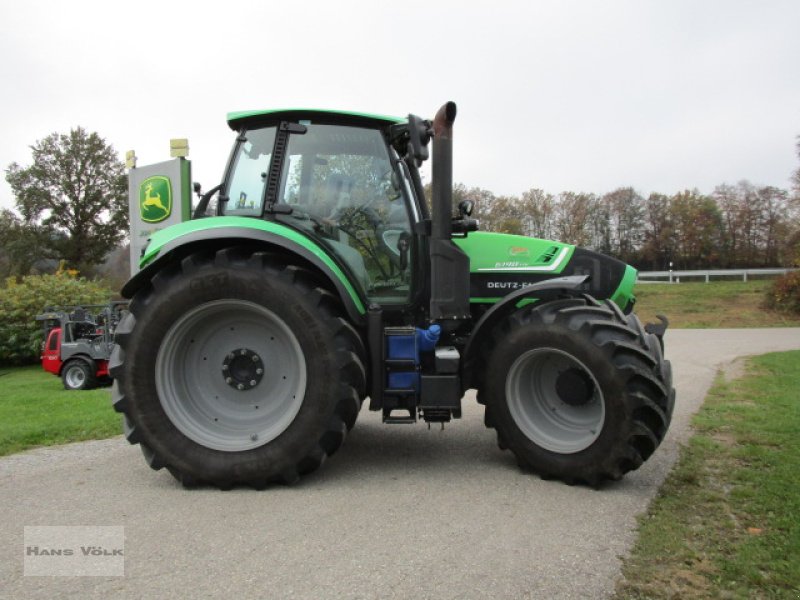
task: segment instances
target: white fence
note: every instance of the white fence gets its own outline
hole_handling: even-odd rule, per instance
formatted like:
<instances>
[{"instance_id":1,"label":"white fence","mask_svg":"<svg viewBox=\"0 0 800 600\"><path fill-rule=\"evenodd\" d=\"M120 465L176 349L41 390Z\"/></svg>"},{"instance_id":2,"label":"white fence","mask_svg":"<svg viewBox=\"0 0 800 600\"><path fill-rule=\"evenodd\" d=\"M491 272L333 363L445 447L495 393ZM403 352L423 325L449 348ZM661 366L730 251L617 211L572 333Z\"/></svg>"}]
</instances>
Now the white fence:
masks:
<instances>
[{"instance_id":1,"label":"white fence","mask_svg":"<svg viewBox=\"0 0 800 600\"><path fill-rule=\"evenodd\" d=\"M699 270L680 270L658 271L639 271L638 276L639 280L660 280L665 279L668 283L678 282L682 279L687 278L704 278L707 284L712 277L741 277L744 282L747 282L749 276L775 276L798 270L799 269L779 268L772 268L770 269L721 269Z\"/></svg>"}]
</instances>

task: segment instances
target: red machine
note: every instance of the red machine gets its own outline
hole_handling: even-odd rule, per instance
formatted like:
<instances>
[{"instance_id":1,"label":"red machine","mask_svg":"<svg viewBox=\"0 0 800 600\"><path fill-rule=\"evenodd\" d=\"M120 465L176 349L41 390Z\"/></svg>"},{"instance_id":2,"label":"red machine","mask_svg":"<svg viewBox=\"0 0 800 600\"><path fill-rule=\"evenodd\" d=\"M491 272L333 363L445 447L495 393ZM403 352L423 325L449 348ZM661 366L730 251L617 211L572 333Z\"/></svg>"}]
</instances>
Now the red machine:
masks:
<instances>
[{"instance_id":1,"label":"red machine","mask_svg":"<svg viewBox=\"0 0 800 600\"><path fill-rule=\"evenodd\" d=\"M45 334L41 357L44 370L62 378L65 389L72 390L88 389L111 382L108 370L108 362L113 344L113 333L119 320L120 311L128 303L114 302L108 305L60 307L48 310L35 318L43 323ZM87 309L99 309L94 313Z\"/></svg>"}]
</instances>

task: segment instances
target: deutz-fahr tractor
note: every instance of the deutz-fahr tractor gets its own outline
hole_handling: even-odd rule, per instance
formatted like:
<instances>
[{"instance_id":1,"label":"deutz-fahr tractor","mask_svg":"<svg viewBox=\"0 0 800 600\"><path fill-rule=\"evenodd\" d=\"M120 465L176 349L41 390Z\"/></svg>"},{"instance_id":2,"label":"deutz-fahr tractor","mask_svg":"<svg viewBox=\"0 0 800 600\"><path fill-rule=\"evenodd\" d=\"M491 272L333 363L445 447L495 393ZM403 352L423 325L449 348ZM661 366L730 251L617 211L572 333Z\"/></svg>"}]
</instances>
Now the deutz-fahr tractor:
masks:
<instances>
[{"instance_id":1,"label":"deutz-fahr tractor","mask_svg":"<svg viewBox=\"0 0 800 600\"><path fill-rule=\"evenodd\" d=\"M112 338L122 310L128 302L112 302L106 305L91 305L60 307L48 307L35 319L43 323L44 337L41 353L42 366L44 370L62 378L66 390L83 390L110 383L108 363L112 348Z\"/></svg>"},{"instance_id":2,"label":"deutz-fahr tractor","mask_svg":"<svg viewBox=\"0 0 800 600\"><path fill-rule=\"evenodd\" d=\"M469 202L452 207L452 135L457 106L450 101L440 108L431 122L411 114L406 118L320 110L270 110L229 113L227 122L237 137L221 184L202 195L191 219L154 233L142 253L139 271L122 289L131 306L117 328L111 363L114 408L123 414L127 440L139 444L151 468L165 468L185 486L210 485L225 489L242 484L262 489L272 483L292 483L318 467L341 446L367 398L386 424L446 423L461 416L462 396L472 388L485 409L485 425L496 430L499 448L510 450L523 468L548 478L597 486L637 468L652 455L666 434L674 404L671 369L661 350L666 320L643 327L633 312L636 270L623 262L568 243L479 231ZM427 203L419 171L432 138L431 202Z\"/></svg>"}]
</instances>

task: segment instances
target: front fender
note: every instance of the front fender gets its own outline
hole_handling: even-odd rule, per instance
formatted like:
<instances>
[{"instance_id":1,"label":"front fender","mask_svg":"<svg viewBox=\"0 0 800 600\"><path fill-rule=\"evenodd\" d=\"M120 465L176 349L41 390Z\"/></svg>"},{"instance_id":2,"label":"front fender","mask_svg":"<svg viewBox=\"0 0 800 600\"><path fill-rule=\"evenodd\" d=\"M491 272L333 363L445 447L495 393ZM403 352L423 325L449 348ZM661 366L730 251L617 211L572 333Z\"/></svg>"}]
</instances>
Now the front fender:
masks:
<instances>
[{"instance_id":1,"label":"front fender","mask_svg":"<svg viewBox=\"0 0 800 600\"><path fill-rule=\"evenodd\" d=\"M465 391L474 385L474 362L478 357L480 345L498 324L516 310L521 301L533 299L544 300L555 297L567 291L576 290L588 279L588 275L572 275L574 276L559 277L539 282L522 288L504 297L483 314L475 326L465 347L462 359L462 387Z\"/></svg>"}]
</instances>

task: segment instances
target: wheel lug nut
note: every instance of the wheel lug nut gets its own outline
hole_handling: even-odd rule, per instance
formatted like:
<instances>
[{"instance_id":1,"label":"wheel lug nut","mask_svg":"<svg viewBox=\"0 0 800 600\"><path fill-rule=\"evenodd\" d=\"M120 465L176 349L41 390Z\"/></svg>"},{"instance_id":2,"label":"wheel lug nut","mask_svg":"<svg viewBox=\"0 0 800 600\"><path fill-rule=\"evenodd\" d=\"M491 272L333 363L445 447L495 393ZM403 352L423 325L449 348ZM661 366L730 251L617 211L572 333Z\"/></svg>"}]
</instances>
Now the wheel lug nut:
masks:
<instances>
[{"instance_id":1,"label":"wheel lug nut","mask_svg":"<svg viewBox=\"0 0 800 600\"><path fill-rule=\"evenodd\" d=\"M237 385L237 389L241 391L242 390L244 389L244 385L240 383Z\"/></svg>"},{"instance_id":2,"label":"wheel lug nut","mask_svg":"<svg viewBox=\"0 0 800 600\"><path fill-rule=\"evenodd\" d=\"M243 348L240 352L241 355L243 356L247 354L247 351L244 349Z\"/></svg>"},{"instance_id":3,"label":"wheel lug nut","mask_svg":"<svg viewBox=\"0 0 800 600\"><path fill-rule=\"evenodd\" d=\"M232 379L231 377L227 377L225 381L229 384L232 383Z\"/></svg>"},{"instance_id":4,"label":"wheel lug nut","mask_svg":"<svg viewBox=\"0 0 800 600\"><path fill-rule=\"evenodd\" d=\"M223 370L227 371L228 369L229 368L227 364L224 364L222 368Z\"/></svg>"},{"instance_id":5,"label":"wheel lug nut","mask_svg":"<svg viewBox=\"0 0 800 600\"><path fill-rule=\"evenodd\" d=\"M257 355L253 355L252 358L253 362L258 362L259 360L259 356Z\"/></svg>"},{"instance_id":6,"label":"wheel lug nut","mask_svg":"<svg viewBox=\"0 0 800 600\"><path fill-rule=\"evenodd\" d=\"M251 380L250 383L250 385L254 387L256 384L257 383L256 380Z\"/></svg>"},{"instance_id":7,"label":"wheel lug nut","mask_svg":"<svg viewBox=\"0 0 800 600\"><path fill-rule=\"evenodd\" d=\"M233 353L229 353L231 354L228 354L227 358L232 360L235 356Z\"/></svg>"},{"instance_id":8,"label":"wheel lug nut","mask_svg":"<svg viewBox=\"0 0 800 600\"><path fill-rule=\"evenodd\" d=\"M263 369L261 368L257 368L256 370L256 374L258 375L262 375L263 373Z\"/></svg>"}]
</instances>

